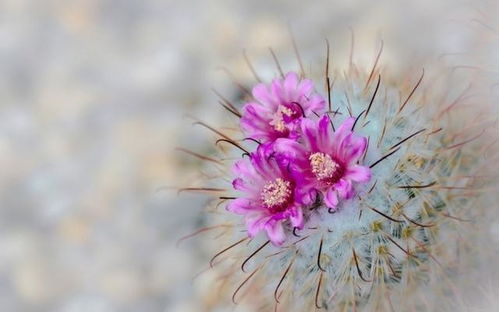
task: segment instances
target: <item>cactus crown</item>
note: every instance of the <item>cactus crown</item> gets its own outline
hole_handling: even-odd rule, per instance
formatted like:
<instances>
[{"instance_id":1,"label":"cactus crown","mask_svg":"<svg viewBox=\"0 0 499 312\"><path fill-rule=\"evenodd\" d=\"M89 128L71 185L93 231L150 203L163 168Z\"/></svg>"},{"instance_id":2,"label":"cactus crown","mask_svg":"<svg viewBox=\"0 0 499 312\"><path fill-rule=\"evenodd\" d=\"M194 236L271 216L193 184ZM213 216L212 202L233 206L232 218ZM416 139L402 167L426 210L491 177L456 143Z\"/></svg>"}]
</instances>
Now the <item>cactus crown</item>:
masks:
<instances>
[{"instance_id":1,"label":"cactus crown","mask_svg":"<svg viewBox=\"0 0 499 312\"><path fill-rule=\"evenodd\" d=\"M315 89L313 80L292 72L275 79L270 84L258 83L241 111L235 105L222 97L224 107L235 116L241 131L223 132L207 125L218 137L219 159L210 159L211 172L221 178L218 183L233 180L230 187L206 189L224 192L209 210L207 221L216 249L209 266L220 274L216 281L219 299L231 298L234 303L245 303L256 310L307 311L313 308L338 311L362 309L369 311L432 310L435 304L450 306L456 294L449 275L464 264L457 260L470 249L463 235L481 212L471 208L478 197L471 196L478 185L473 176L481 165L478 156L485 149L475 143L483 128L478 121L458 128L450 122L452 108L458 105L462 95L453 102L440 95L447 90L435 90L423 81L424 73L405 82L398 82L376 64L369 72L350 67L345 73L335 72L334 88L326 70L326 92L322 95Z\"/></svg>"}]
</instances>

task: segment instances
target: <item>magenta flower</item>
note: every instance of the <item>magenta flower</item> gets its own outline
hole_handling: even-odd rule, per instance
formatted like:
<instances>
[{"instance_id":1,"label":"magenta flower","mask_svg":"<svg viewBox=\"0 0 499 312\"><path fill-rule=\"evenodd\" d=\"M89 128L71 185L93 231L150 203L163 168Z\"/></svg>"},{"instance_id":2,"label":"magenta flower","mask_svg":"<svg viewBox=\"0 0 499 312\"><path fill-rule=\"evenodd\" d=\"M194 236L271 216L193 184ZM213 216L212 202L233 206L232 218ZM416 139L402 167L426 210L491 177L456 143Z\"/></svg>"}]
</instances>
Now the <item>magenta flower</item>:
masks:
<instances>
[{"instance_id":1,"label":"magenta flower","mask_svg":"<svg viewBox=\"0 0 499 312\"><path fill-rule=\"evenodd\" d=\"M330 123L329 116L325 115L317 122L307 119L302 120L301 125L303 145L292 139L282 138L277 140L274 146L275 151L288 159L290 168L297 184L295 192L298 200L304 204L310 204L314 202L318 192L322 193L325 204L332 210L336 210L340 199L350 199L354 194L353 182L364 183L369 181L371 176L370 168L356 164L365 152L367 147L367 138L355 135L351 130L356 118L349 118L333 133Z\"/></svg>"},{"instance_id":2,"label":"magenta flower","mask_svg":"<svg viewBox=\"0 0 499 312\"><path fill-rule=\"evenodd\" d=\"M302 229L303 225L303 216L301 206L295 199L295 182L291 175L288 173L287 168L282 166L271 154L272 151L269 145L260 145L256 152L252 153L249 159L244 159L237 162L233 169L234 172L237 177L233 182L234 189L243 192L245 196L234 199L227 207L227 210L245 216L246 226L250 237L254 237L260 230L265 230L269 238L274 245L280 245L284 242L286 237L282 223L289 219L292 226Z\"/></svg>"},{"instance_id":3,"label":"magenta flower","mask_svg":"<svg viewBox=\"0 0 499 312\"><path fill-rule=\"evenodd\" d=\"M296 73L291 72L286 75L284 79L274 79L270 86L262 83L255 86L252 91L253 97L257 101L246 103L243 109L243 114L241 120L241 127L244 133L251 138L265 142L271 142L278 138L285 137L296 137L296 131L299 127L299 120L313 111L319 113L323 110L325 103L324 99L318 94L314 92L313 80L307 79L300 80Z\"/></svg>"}]
</instances>

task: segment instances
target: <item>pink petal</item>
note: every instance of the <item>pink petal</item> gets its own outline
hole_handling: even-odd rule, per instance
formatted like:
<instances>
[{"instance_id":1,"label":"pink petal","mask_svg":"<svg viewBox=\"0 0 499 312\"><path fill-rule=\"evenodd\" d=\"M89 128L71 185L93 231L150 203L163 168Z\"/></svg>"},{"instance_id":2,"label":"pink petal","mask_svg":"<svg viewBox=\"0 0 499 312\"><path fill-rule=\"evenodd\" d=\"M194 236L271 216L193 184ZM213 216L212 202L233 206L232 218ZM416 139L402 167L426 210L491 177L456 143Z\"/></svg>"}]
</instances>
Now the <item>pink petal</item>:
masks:
<instances>
[{"instance_id":1,"label":"pink petal","mask_svg":"<svg viewBox=\"0 0 499 312\"><path fill-rule=\"evenodd\" d=\"M371 176L371 169L365 166L356 165L354 166L350 166L347 170L344 177L345 179L349 179L356 182L367 182L370 180Z\"/></svg>"},{"instance_id":2,"label":"pink petal","mask_svg":"<svg viewBox=\"0 0 499 312\"><path fill-rule=\"evenodd\" d=\"M340 158L342 159L344 163L349 164L357 162L364 153L367 147L367 138L363 137L359 137L352 134L346 136L341 144L339 154Z\"/></svg>"},{"instance_id":3,"label":"pink petal","mask_svg":"<svg viewBox=\"0 0 499 312\"><path fill-rule=\"evenodd\" d=\"M290 218L292 226L297 228L302 230L304 222L303 216L303 212L301 208L302 207L294 207L290 209Z\"/></svg>"},{"instance_id":4,"label":"pink petal","mask_svg":"<svg viewBox=\"0 0 499 312\"><path fill-rule=\"evenodd\" d=\"M284 88L288 93L291 89L292 92L295 88L296 89L298 82L299 78L297 74L294 72L290 72L286 74L284 82Z\"/></svg>"},{"instance_id":5,"label":"pink petal","mask_svg":"<svg viewBox=\"0 0 499 312\"><path fill-rule=\"evenodd\" d=\"M322 113L325 107L326 103L326 102L322 96L318 94L313 94L310 99L307 103L306 113L313 111L317 113Z\"/></svg>"},{"instance_id":6,"label":"pink petal","mask_svg":"<svg viewBox=\"0 0 499 312\"><path fill-rule=\"evenodd\" d=\"M232 184L234 189L245 193L251 196L248 197L253 197L258 194L259 190L255 182L259 182L259 177L257 181L253 179L249 178L249 182L246 181L241 178L237 178L233 180Z\"/></svg>"},{"instance_id":7,"label":"pink petal","mask_svg":"<svg viewBox=\"0 0 499 312\"><path fill-rule=\"evenodd\" d=\"M250 113L255 115L256 116L265 116L274 112L274 110L270 107L268 107L257 102L249 102L245 104L244 105L242 109L243 113Z\"/></svg>"},{"instance_id":8,"label":"pink petal","mask_svg":"<svg viewBox=\"0 0 499 312\"><path fill-rule=\"evenodd\" d=\"M311 93L314 87L314 84L312 80L308 79L303 79L298 85L297 90L300 95L307 96ZM305 110L305 107L304 108Z\"/></svg>"},{"instance_id":9,"label":"pink petal","mask_svg":"<svg viewBox=\"0 0 499 312\"><path fill-rule=\"evenodd\" d=\"M255 186L264 182L261 175L257 172L248 159L243 159L236 162L233 167L232 170L237 177L243 180L242 184L239 180L236 184L239 187L244 187L247 189L241 191L247 192L251 192L255 190Z\"/></svg>"},{"instance_id":10,"label":"pink petal","mask_svg":"<svg viewBox=\"0 0 499 312\"><path fill-rule=\"evenodd\" d=\"M324 115L319 121L318 126L318 144L321 150L325 151L329 151L331 149L330 145L331 141L331 133L332 127L331 129L330 119L328 115Z\"/></svg>"},{"instance_id":11,"label":"pink petal","mask_svg":"<svg viewBox=\"0 0 499 312\"><path fill-rule=\"evenodd\" d=\"M282 138L280 138L275 141L274 145L274 149L278 154L283 155L290 158L305 158L306 156L306 152L303 146L294 140L290 139Z\"/></svg>"},{"instance_id":12,"label":"pink petal","mask_svg":"<svg viewBox=\"0 0 499 312\"><path fill-rule=\"evenodd\" d=\"M252 96L256 99L266 107L271 108L274 110L276 109L279 103L276 103L272 95L267 88L266 84L260 83L255 86L252 91Z\"/></svg>"},{"instance_id":13,"label":"pink petal","mask_svg":"<svg viewBox=\"0 0 499 312\"><path fill-rule=\"evenodd\" d=\"M236 162L233 166L232 170L235 176L246 176L250 173L254 171L253 170L249 165L249 162L245 159L244 159Z\"/></svg>"},{"instance_id":14,"label":"pink petal","mask_svg":"<svg viewBox=\"0 0 499 312\"><path fill-rule=\"evenodd\" d=\"M243 108L243 115L240 122L241 128L245 134L253 138L259 139L267 133L275 131L269 124L270 120L269 116L270 112L266 111L261 105L254 103L247 103Z\"/></svg>"},{"instance_id":15,"label":"pink petal","mask_svg":"<svg viewBox=\"0 0 499 312\"><path fill-rule=\"evenodd\" d=\"M311 120L307 118L303 118L301 122L301 127L304 137L304 138L307 142L309 146L310 150L314 151L318 149L316 124Z\"/></svg>"},{"instance_id":16,"label":"pink petal","mask_svg":"<svg viewBox=\"0 0 499 312\"><path fill-rule=\"evenodd\" d=\"M262 180L271 180L275 177L278 177L281 171L275 158L270 157L271 154L268 153L268 149L265 145L261 145L257 150L258 156L254 157L250 160L253 166Z\"/></svg>"},{"instance_id":17,"label":"pink petal","mask_svg":"<svg viewBox=\"0 0 499 312\"><path fill-rule=\"evenodd\" d=\"M226 209L231 212L242 215L248 214L249 212L254 211L255 206L252 206L252 202L249 199L245 198L238 198L234 200L233 200L228 204Z\"/></svg>"},{"instance_id":18,"label":"pink petal","mask_svg":"<svg viewBox=\"0 0 499 312\"><path fill-rule=\"evenodd\" d=\"M240 178L237 178L233 180L232 185L235 190L244 191L248 190L247 189L245 186L244 180Z\"/></svg>"},{"instance_id":19,"label":"pink petal","mask_svg":"<svg viewBox=\"0 0 499 312\"><path fill-rule=\"evenodd\" d=\"M327 191L324 197L325 204L330 208L331 208L334 210L336 210L338 203L338 199L337 194L334 188L332 187L330 187Z\"/></svg>"},{"instance_id":20,"label":"pink petal","mask_svg":"<svg viewBox=\"0 0 499 312\"><path fill-rule=\"evenodd\" d=\"M355 119L354 117L350 117L343 121L343 122L340 126L336 131L335 134L336 134L341 137L343 137L348 134L351 133L351 127L352 129L354 122L355 124Z\"/></svg>"},{"instance_id":21,"label":"pink petal","mask_svg":"<svg viewBox=\"0 0 499 312\"><path fill-rule=\"evenodd\" d=\"M286 91L283 86L282 81L279 79L274 79L271 84L271 86L272 94L275 99L278 99L279 103L277 104L282 104L287 101L286 100L285 97Z\"/></svg>"},{"instance_id":22,"label":"pink petal","mask_svg":"<svg viewBox=\"0 0 499 312\"><path fill-rule=\"evenodd\" d=\"M247 214L245 219L249 237L255 237L258 233L259 232L264 229L266 222L268 218L260 212L256 212L258 213Z\"/></svg>"},{"instance_id":23,"label":"pink petal","mask_svg":"<svg viewBox=\"0 0 499 312\"><path fill-rule=\"evenodd\" d=\"M270 240L274 245L279 246L283 244L286 239L286 236L281 221L271 221L273 222L269 222L265 225L265 229Z\"/></svg>"},{"instance_id":24,"label":"pink petal","mask_svg":"<svg viewBox=\"0 0 499 312\"><path fill-rule=\"evenodd\" d=\"M347 119L346 119L335 132L334 135L333 140L332 140L334 145L336 149L335 152L336 154L341 153L340 148L342 145L344 140L348 135L352 133L351 129L355 121L355 118L351 117Z\"/></svg>"},{"instance_id":25,"label":"pink petal","mask_svg":"<svg viewBox=\"0 0 499 312\"><path fill-rule=\"evenodd\" d=\"M315 202L316 197L318 192L314 189L312 184L308 184L310 185L301 186L303 185L298 186L295 190L295 195L296 201L305 205L309 205Z\"/></svg>"},{"instance_id":26,"label":"pink petal","mask_svg":"<svg viewBox=\"0 0 499 312\"><path fill-rule=\"evenodd\" d=\"M337 191L340 197L344 199L348 199L352 197L353 195L353 190L352 185L350 180L342 179L339 182L334 185L334 187Z\"/></svg>"}]
</instances>

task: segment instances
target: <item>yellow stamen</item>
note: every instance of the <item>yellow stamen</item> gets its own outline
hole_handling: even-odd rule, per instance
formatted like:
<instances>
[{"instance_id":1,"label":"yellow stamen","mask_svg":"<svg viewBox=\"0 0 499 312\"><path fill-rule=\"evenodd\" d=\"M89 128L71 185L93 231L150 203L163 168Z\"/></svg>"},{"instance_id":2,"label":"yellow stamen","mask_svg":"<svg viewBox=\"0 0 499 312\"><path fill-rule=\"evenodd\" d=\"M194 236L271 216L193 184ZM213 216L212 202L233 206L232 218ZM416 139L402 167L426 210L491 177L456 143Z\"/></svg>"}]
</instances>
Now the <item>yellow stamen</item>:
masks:
<instances>
[{"instance_id":1,"label":"yellow stamen","mask_svg":"<svg viewBox=\"0 0 499 312\"><path fill-rule=\"evenodd\" d=\"M290 116L294 113L291 109L286 107L282 105L279 105L278 109L274 115L274 117L270 122L269 124L274 127L274 129L280 132L282 132L286 129L283 117L285 115L289 117Z\"/></svg>"},{"instance_id":2,"label":"yellow stamen","mask_svg":"<svg viewBox=\"0 0 499 312\"><path fill-rule=\"evenodd\" d=\"M309 158L312 169L312 171L316 176L320 180L321 180L333 177L339 168L339 164L332 159L329 155L322 153L319 152L312 154Z\"/></svg>"},{"instance_id":3,"label":"yellow stamen","mask_svg":"<svg viewBox=\"0 0 499 312\"><path fill-rule=\"evenodd\" d=\"M280 205L286 202L291 194L291 185L289 181L286 181L280 178L278 178L273 181L267 182L263 188L261 195L261 197L265 205L270 208Z\"/></svg>"}]
</instances>

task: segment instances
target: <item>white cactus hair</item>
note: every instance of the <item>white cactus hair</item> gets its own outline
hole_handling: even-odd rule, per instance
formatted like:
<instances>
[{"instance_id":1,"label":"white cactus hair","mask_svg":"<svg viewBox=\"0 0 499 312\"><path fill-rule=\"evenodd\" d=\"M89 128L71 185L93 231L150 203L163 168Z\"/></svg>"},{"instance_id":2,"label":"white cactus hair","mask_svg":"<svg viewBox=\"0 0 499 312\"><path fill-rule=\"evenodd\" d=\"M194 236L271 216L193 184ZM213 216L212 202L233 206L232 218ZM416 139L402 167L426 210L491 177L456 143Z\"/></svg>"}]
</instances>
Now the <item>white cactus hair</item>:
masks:
<instances>
[{"instance_id":1,"label":"white cactus hair","mask_svg":"<svg viewBox=\"0 0 499 312\"><path fill-rule=\"evenodd\" d=\"M322 93L326 99L330 91L330 115L335 126L348 116L356 117L355 131L369 138L368 150L362 162L373 169L371 182L357 188L356 198L341 203L339 211L332 213L325 207L314 205L302 231L289 231L287 240L282 247L272 246L263 234L252 239L248 239L242 218L224 210L224 205L235 196L231 188L230 166L252 142L244 141L235 123L224 128L208 126L220 140L216 144L218 158L190 153L207 161L205 168L208 178L203 188L187 188L216 194L216 198L207 208L202 228L193 234L213 253L204 273L211 286L204 293L206 310L293 311L310 311L316 309L331 311L448 311L461 307L469 284L476 283L481 277L479 269L492 250L480 244L478 238L488 235L488 215L495 213L488 206L498 159L496 145L490 130L496 127L495 116L476 108L475 102L484 99L472 89L455 68L414 68L403 75L390 73L389 62L380 61L381 48L370 67L361 67L352 62L344 70L334 69L327 56L324 60L326 71L304 74L301 64L302 75L329 86ZM240 115L236 105L222 96L221 103L233 115Z\"/></svg>"}]
</instances>

